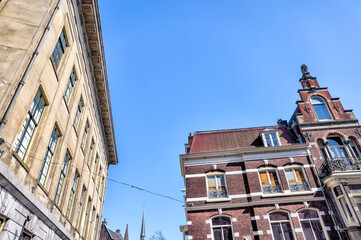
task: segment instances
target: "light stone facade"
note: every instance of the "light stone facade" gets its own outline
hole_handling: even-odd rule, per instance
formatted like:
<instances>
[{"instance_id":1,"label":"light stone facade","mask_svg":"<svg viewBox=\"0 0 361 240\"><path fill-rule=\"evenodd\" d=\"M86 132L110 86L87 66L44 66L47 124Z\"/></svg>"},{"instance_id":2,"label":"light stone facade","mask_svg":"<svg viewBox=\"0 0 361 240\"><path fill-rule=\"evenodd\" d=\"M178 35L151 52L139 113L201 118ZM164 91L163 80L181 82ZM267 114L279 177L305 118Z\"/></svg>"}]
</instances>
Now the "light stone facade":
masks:
<instances>
[{"instance_id":1,"label":"light stone facade","mask_svg":"<svg viewBox=\"0 0 361 240\"><path fill-rule=\"evenodd\" d=\"M98 239L103 207L109 165L118 164L105 60L98 5L97 0L0 0L0 7L0 232L0 239L18 239L21 234L27 234L33 239ZM31 115L34 103L40 93L45 105L35 117ZM73 72L75 77L70 89L70 78ZM78 105L81 100L82 107L80 112ZM22 152L19 146L25 146ZM38 121L33 120L39 116Z\"/></svg>"}]
</instances>

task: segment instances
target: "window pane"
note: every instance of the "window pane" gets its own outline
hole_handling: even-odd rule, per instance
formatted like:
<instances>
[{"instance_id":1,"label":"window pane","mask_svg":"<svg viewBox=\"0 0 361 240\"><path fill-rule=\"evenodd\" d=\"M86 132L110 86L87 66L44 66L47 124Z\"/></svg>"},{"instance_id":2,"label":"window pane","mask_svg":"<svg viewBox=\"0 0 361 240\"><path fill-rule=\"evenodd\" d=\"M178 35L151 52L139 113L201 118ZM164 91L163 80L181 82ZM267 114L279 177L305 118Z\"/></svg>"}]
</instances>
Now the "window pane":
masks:
<instances>
[{"instance_id":1,"label":"window pane","mask_svg":"<svg viewBox=\"0 0 361 240\"><path fill-rule=\"evenodd\" d=\"M278 185L277 176L276 172L274 171L270 171L269 174L271 185L274 186Z\"/></svg>"},{"instance_id":2,"label":"window pane","mask_svg":"<svg viewBox=\"0 0 361 240\"><path fill-rule=\"evenodd\" d=\"M285 240L292 240L294 239L292 230L291 226L289 222L285 223L282 223L282 225L281 223L284 234L284 236Z\"/></svg>"},{"instance_id":3,"label":"window pane","mask_svg":"<svg viewBox=\"0 0 361 240\"><path fill-rule=\"evenodd\" d=\"M267 173L265 172L260 172L260 178L263 186L264 185L268 185L268 180Z\"/></svg>"},{"instance_id":4,"label":"window pane","mask_svg":"<svg viewBox=\"0 0 361 240\"><path fill-rule=\"evenodd\" d=\"M222 233L221 228L213 228L213 230L214 240L222 240Z\"/></svg>"},{"instance_id":5,"label":"window pane","mask_svg":"<svg viewBox=\"0 0 361 240\"><path fill-rule=\"evenodd\" d=\"M314 237L311 225L309 221L304 221L306 222L301 222L302 227L304 235L306 240L317 240Z\"/></svg>"},{"instance_id":6,"label":"window pane","mask_svg":"<svg viewBox=\"0 0 361 240\"><path fill-rule=\"evenodd\" d=\"M303 210L299 212L299 215L300 219L312 219L319 218L317 211L311 210Z\"/></svg>"},{"instance_id":7,"label":"window pane","mask_svg":"<svg viewBox=\"0 0 361 240\"><path fill-rule=\"evenodd\" d=\"M274 212L270 214L269 213L270 220L273 221L285 220L289 220L289 218L288 213L284 212Z\"/></svg>"},{"instance_id":8,"label":"window pane","mask_svg":"<svg viewBox=\"0 0 361 240\"><path fill-rule=\"evenodd\" d=\"M282 232L281 227L279 223L272 223L271 225L274 238L275 239L280 240L284 240L284 238Z\"/></svg>"},{"instance_id":9,"label":"window pane","mask_svg":"<svg viewBox=\"0 0 361 240\"><path fill-rule=\"evenodd\" d=\"M361 196L355 196L353 197L357 205L357 206L361 212Z\"/></svg>"},{"instance_id":10,"label":"window pane","mask_svg":"<svg viewBox=\"0 0 361 240\"><path fill-rule=\"evenodd\" d=\"M292 184L296 183L296 180L294 175L292 169L286 169L285 172L288 182L288 183Z\"/></svg>"},{"instance_id":11,"label":"window pane","mask_svg":"<svg viewBox=\"0 0 361 240\"><path fill-rule=\"evenodd\" d=\"M273 142L273 146L278 146L279 145L278 142L276 134L271 134Z\"/></svg>"},{"instance_id":12,"label":"window pane","mask_svg":"<svg viewBox=\"0 0 361 240\"><path fill-rule=\"evenodd\" d=\"M318 119L322 120L327 119L331 119L330 115L329 114L325 105L324 104L320 104L318 105L313 105L314 108L317 116L318 118Z\"/></svg>"},{"instance_id":13,"label":"window pane","mask_svg":"<svg viewBox=\"0 0 361 240\"><path fill-rule=\"evenodd\" d=\"M311 223L314 233L316 236L317 240L326 240L325 235L320 222L318 221L311 221Z\"/></svg>"},{"instance_id":14,"label":"window pane","mask_svg":"<svg viewBox=\"0 0 361 240\"><path fill-rule=\"evenodd\" d=\"M223 216L219 216L221 217L216 217L212 219L212 225L229 225L231 224L230 219L229 217Z\"/></svg>"},{"instance_id":15,"label":"window pane","mask_svg":"<svg viewBox=\"0 0 361 240\"><path fill-rule=\"evenodd\" d=\"M224 240L232 240L233 238L232 234L232 230L231 227L223 227L223 232Z\"/></svg>"}]
</instances>

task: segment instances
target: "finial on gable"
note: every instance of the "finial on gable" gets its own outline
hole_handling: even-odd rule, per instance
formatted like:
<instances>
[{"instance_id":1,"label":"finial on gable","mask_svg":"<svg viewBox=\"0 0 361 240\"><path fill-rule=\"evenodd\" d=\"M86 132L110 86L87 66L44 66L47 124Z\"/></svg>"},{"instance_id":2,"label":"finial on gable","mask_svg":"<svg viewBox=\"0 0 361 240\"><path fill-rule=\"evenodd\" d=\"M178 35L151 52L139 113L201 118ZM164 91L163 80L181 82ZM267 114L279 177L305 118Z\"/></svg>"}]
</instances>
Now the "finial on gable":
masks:
<instances>
[{"instance_id":1,"label":"finial on gable","mask_svg":"<svg viewBox=\"0 0 361 240\"><path fill-rule=\"evenodd\" d=\"M308 68L306 64L302 64L301 67L301 71L303 75L302 78L310 78L312 77L308 71Z\"/></svg>"}]
</instances>

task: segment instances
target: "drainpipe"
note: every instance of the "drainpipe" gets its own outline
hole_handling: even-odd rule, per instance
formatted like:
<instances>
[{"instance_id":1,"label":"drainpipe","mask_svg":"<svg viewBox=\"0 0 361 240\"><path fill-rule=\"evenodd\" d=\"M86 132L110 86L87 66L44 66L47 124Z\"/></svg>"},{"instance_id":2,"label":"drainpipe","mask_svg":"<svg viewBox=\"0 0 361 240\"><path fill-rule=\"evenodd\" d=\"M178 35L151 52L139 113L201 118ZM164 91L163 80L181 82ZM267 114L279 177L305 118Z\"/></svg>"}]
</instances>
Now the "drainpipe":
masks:
<instances>
[{"instance_id":1,"label":"drainpipe","mask_svg":"<svg viewBox=\"0 0 361 240\"><path fill-rule=\"evenodd\" d=\"M20 233L19 238L18 240L21 240L22 238L23 233L25 228L26 223L31 221L32 217L30 214L29 216L27 216L22 227L22 229Z\"/></svg>"},{"instance_id":2,"label":"drainpipe","mask_svg":"<svg viewBox=\"0 0 361 240\"><path fill-rule=\"evenodd\" d=\"M60 6L61 0L59 0L48 22L47 26L46 26L39 42L31 58L21 79L11 100L9 105L6 110L4 115L0 122L0 133L1 133L8 120L8 119L21 90L25 83L29 73L35 60L39 53L39 51L43 43L46 36L50 29L50 27L58 10Z\"/></svg>"}]
</instances>

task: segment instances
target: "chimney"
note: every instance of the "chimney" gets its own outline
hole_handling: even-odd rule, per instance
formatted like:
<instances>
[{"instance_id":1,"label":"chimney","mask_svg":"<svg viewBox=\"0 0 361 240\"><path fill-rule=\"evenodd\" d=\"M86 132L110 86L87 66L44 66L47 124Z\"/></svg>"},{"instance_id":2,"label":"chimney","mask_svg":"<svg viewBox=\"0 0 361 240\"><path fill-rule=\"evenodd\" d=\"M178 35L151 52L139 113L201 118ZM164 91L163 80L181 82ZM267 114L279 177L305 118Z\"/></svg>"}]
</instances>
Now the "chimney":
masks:
<instances>
[{"instance_id":1,"label":"chimney","mask_svg":"<svg viewBox=\"0 0 361 240\"><path fill-rule=\"evenodd\" d=\"M102 223L102 224L107 225L107 222L105 218L104 219Z\"/></svg>"},{"instance_id":2,"label":"chimney","mask_svg":"<svg viewBox=\"0 0 361 240\"><path fill-rule=\"evenodd\" d=\"M120 234L120 229L118 229L117 228L116 233Z\"/></svg>"}]
</instances>

